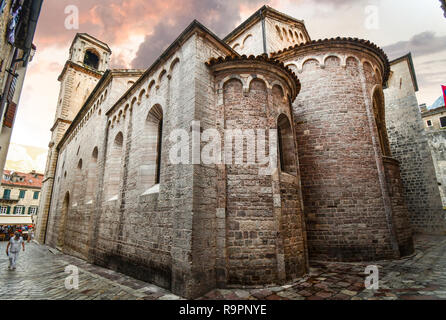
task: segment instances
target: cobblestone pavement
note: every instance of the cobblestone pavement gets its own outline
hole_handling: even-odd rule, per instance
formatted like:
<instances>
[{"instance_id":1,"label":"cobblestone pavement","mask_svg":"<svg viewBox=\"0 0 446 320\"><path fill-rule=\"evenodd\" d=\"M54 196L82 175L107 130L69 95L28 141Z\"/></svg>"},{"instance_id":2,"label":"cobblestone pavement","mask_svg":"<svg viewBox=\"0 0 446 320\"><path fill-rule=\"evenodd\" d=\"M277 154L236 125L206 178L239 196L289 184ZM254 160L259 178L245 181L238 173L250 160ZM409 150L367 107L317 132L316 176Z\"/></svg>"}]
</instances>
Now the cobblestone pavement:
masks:
<instances>
[{"instance_id":1,"label":"cobblestone pavement","mask_svg":"<svg viewBox=\"0 0 446 320\"><path fill-rule=\"evenodd\" d=\"M310 274L286 285L253 289L243 288L213 290L198 300L206 300L341 300L435 300L446 299L446 236L417 236L416 241L416 253L410 257L400 260L373 263L379 268L379 290L366 290L364 286L365 270L367 263L313 263ZM7 270L8 261L5 251L6 243L0 243L0 299L39 299L106 300L179 300L179 297L163 289L110 270L89 264L83 260L61 254L54 250L34 243L27 245L25 252L20 253L17 271ZM65 288L65 280L68 275L64 270L69 264L79 267L79 290L69 290Z\"/></svg>"}]
</instances>

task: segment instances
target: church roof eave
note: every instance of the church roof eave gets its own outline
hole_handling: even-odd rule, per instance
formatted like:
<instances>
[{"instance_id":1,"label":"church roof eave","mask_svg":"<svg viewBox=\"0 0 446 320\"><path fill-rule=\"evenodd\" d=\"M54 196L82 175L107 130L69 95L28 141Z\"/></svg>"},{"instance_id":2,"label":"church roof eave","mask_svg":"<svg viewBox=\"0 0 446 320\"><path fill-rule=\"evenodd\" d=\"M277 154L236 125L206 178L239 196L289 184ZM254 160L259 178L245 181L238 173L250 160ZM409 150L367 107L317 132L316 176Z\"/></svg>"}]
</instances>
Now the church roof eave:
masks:
<instances>
[{"instance_id":1,"label":"church roof eave","mask_svg":"<svg viewBox=\"0 0 446 320\"><path fill-rule=\"evenodd\" d=\"M168 60L168 58L172 56L176 50L178 48L192 35L195 30L199 30L203 32L209 36L214 42L219 44L223 48L227 50L227 54L230 55L239 56L239 54L226 43L217 36L197 20L193 20L192 22L177 38L152 64L145 72L117 101L112 107L108 110L107 115L111 114L117 106L121 105L121 103L127 99L135 89L163 63Z\"/></svg>"}]
</instances>

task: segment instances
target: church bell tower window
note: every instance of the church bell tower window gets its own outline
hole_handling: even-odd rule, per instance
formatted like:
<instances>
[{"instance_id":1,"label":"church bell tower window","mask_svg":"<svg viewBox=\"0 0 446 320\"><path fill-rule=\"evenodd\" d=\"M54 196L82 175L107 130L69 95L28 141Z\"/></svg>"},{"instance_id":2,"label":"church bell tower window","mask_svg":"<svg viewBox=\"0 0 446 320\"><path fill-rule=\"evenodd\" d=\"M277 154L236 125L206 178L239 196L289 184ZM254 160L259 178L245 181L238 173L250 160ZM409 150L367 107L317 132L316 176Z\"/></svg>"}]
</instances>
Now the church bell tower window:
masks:
<instances>
[{"instance_id":1,"label":"church bell tower window","mask_svg":"<svg viewBox=\"0 0 446 320\"><path fill-rule=\"evenodd\" d=\"M99 68L99 56L95 53L90 50L87 50L84 57L84 62L82 63L88 67L92 68L96 70Z\"/></svg>"}]
</instances>

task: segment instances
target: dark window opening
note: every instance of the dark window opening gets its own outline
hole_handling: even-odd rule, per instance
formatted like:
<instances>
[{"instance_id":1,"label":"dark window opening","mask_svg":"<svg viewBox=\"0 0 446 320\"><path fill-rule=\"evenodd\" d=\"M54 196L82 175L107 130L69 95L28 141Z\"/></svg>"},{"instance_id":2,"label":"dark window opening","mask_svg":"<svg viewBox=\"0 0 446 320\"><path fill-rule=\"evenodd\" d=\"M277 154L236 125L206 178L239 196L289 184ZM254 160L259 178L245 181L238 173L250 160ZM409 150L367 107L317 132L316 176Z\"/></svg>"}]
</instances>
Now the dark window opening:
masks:
<instances>
[{"instance_id":1,"label":"dark window opening","mask_svg":"<svg viewBox=\"0 0 446 320\"><path fill-rule=\"evenodd\" d=\"M278 144L280 164L281 171L294 175L298 174L297 173L297 163L296 158L294 137L291 125L287 115L281 114L278 119Z\"/></svg>"},{"instance_id":2,"label":"dark window opening","mask_svg":"<svg viewBox=\"0 0 446 320\"><path fill-rule=\"evenodd\" d=\"M162 137L163 125L163 121L162 117L160 121L159 122L158 129L158 133L157 152L157 156L156 173L156 177L155 184L159 184L160 183L161 171L161 162L162 142Z\"/></svg>"},{"instance_id":3,"label":"dark window opening","mask_svg":"<svg viewBox=\"0 0 446 320\"><path fill-rule=\"evenodd\" d=\"M442 128L446 127L446 117L441 117L440 120L440 125Z\"/></svg>"},{"instance_id":4,"label":"dark window opening","mask_svg":"<svg viewBox=\"0 0 446 320\"><path fill-rule=\"evenodd\" d=\"M99 65L99 56L94 53L90 51L87 51L85 54L84 61L84 65L85 65L94 69L98 69Z\"/></svg>"}]
</instances>

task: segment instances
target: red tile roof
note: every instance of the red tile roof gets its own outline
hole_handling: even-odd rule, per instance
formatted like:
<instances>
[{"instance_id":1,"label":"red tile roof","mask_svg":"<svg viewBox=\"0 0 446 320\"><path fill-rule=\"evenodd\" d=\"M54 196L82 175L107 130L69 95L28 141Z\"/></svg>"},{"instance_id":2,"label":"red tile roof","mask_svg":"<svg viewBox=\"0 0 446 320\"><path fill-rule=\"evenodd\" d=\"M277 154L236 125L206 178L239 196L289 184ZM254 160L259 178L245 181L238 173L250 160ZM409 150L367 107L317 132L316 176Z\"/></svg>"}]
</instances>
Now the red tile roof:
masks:
<instances>
[{"instance_id":1,"label":"red tile roof","mask_svg":"<svg viewBox=\"0 0 446 320\"><path fill-rule=\"evenodd\" d=\"M39 190L42 186L42 182L45 175L38 173L25 173L7 170L4 170L4 171L1 182L2 185L14 186L18 187L39 188ZM12 172L16 176L25 178L23 179L25 180L14 182L9 180L5 180L4 177L6 175L11 175Z\"/></svg>"}]
</instances>

